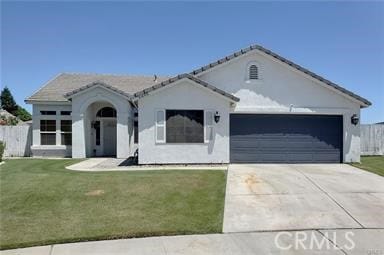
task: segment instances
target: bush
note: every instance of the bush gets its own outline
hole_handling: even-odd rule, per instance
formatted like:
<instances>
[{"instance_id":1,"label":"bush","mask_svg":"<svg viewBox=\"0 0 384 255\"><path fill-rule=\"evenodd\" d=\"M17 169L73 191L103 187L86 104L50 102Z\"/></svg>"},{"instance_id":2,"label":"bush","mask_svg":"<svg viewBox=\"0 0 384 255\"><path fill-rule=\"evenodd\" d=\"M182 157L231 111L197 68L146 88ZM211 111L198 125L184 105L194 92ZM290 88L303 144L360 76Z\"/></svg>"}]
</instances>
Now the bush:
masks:
<instances>
[{"instance_id":1,"label":"bush","mask_svg":"<svg viewBox=\"0 0 384 255\"><path fill-rule=\"evenodd\" d=\"M19 106L18 106L17 110L12 113L12 114L18 118L23 121L28 121L32 119L32 117L30 113L25 109Z\"/></svg>"},{"instance_id":2,"label":"bush","mask_svg":"<svg viewBox=\"0 0 384 255\"><path fill-rule=\"evenodd\" d=\"M2 141L0 141L0 162L2 162L2 159L5 147L5 143Z\"/></svg>"}]
</instances>

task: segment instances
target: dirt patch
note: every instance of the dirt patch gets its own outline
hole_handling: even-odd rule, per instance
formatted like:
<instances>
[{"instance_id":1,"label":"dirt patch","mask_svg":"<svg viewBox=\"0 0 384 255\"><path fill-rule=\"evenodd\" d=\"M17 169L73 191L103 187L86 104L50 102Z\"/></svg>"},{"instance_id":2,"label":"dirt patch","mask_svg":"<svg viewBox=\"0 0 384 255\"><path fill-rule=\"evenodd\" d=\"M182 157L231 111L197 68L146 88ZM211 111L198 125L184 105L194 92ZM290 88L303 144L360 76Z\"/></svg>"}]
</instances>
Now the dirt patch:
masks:
<instances>
[{"instance_id":1,"label":"dirt patch","mask_svg":"<svg viewBox=\"0 0 384 255\"><path fill-rule=\"evenodd\" d=\"M99 196L104 194L105 193L104 190L92 190L94 191L90 191L84 194L87 196Z\"/></svg>"}]
</instances>

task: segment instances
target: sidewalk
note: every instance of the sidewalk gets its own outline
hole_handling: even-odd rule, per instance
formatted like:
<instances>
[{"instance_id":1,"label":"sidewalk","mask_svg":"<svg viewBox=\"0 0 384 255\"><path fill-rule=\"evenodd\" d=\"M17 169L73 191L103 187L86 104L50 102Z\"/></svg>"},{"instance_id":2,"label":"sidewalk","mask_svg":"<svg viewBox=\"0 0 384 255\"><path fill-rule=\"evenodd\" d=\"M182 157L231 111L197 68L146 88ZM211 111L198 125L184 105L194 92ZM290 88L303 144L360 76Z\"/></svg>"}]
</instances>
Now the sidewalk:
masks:
<instances>
[{"instance_id":1,"label":"sidewalk","mask_svg":"<svg viewBox=\"0 0 384 255\"><path fill-rule=\"evenodd\" d=\"M200 164L170 165L137 165L132 163L130 159L103 158L90 158L75 164L66 167L66 169L78 171L88 171L92 172L103 171L129 171L152 170L227 170L228 165L224 164L212 164L208 165Z\"/></svg>"},{"instance_id":2,"label":"sidewalk","mask_svg":"<svg viewBox=\"0 0 384 255\"><path fill-rule=\"evenodd\" d=\"M265 255L270 254L349 254L384 254L384 229L357 229L351 230L345 229L343 230L317 230L282 232L265 232L243 233L196 235L170 236L128 239L64 244L36 247L4 251L0 252L1 255L83 255L91 254L93 255L120 254L145 255L167 255L180 254L187 255L198 254L221 255L232 254L236 255L259 254ZM349 236L355 247L350 249L352 243L345 237L347 232L353 232Z\"/></svg>"}]
</instances>

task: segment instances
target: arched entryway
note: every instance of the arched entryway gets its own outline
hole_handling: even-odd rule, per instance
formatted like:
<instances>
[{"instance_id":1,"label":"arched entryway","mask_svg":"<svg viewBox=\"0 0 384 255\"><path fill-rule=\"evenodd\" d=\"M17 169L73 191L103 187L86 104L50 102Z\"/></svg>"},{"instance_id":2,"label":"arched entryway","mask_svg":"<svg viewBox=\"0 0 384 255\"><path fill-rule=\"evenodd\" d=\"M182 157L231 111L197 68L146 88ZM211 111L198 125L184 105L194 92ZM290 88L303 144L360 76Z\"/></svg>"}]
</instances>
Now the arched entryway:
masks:
<instances>
[{"instance_id":1,"label":"arched entryway","mask_svg":"<svg viewBox=\"0 0 384 255\"><path fill-rule=\"evenodd\" d=\"M72 157L77 158L93 157L108 156L120 158L128 158L133 152L132 146L133 142L133 129L128 128L133 124L133 116L130 118L132 106L127 98L100 85L95 85L86 91L78 92L72 99Z\"/></svg>"},{"instance_id":2,"label":"arched entryway","mask_svg":"<svg viewBox=\"0 0 384 255\"><path fill-rule=\"evenodd\" d=\"M117 150L117 132L116 128L117 124L117 118L116 120L117 115L116 111L113 107L109 106L104 106L96 112L95 118L93 122L92 121L92 126L94 131L92 137L92 143L94 147L93 151L95 156L106 156L115 157Z\"/></svg>"}]
</instances>

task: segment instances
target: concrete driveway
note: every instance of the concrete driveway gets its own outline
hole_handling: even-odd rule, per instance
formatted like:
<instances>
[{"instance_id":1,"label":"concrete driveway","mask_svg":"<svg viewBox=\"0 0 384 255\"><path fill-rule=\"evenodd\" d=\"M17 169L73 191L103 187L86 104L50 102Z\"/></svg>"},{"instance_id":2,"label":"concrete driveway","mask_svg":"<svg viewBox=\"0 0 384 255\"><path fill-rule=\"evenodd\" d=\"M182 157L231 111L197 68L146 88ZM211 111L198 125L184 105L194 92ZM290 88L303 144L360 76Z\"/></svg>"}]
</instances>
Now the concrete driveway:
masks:
<instances>
[{"instance_id":1,"label":"concrete driveway","mask_svg":"<svg viewBox=\"0 0 384 255\"><path fill-rule=\"evenodd\" d=\"M229 166L226 193L223 232L237 232L285 230L328 229L361 228L384 228L384 178L345 164L266 164L234 164Z\"/></svg>"}]
</instances>

